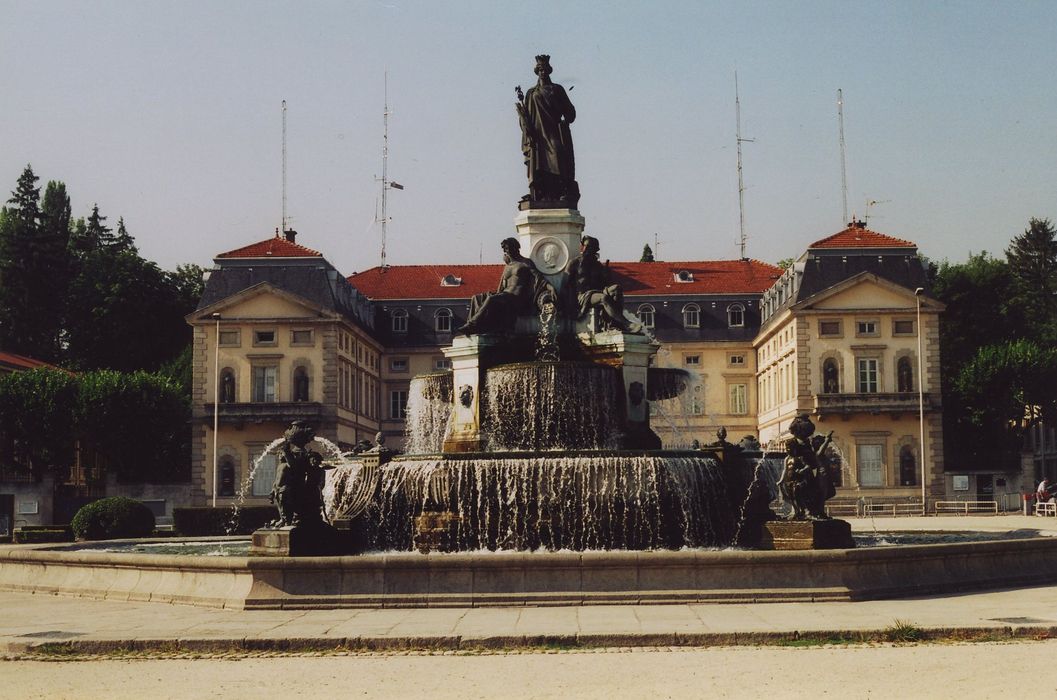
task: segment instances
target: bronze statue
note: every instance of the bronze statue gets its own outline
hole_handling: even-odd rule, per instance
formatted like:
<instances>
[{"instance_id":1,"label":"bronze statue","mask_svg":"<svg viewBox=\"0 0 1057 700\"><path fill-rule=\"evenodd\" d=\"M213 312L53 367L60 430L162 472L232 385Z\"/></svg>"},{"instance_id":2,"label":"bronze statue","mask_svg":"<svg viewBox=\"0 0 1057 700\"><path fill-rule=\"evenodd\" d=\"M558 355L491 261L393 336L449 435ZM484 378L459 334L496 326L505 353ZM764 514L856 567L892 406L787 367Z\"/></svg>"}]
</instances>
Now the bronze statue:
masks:
<instances>
[{"instance_id":1,"label":"bronze statue","mask_svg":"<svg viewBox=\"0 0 1057 700\"><path fill-rule=\"evenodd\" d=\"M478 294L471 299L469 316L466 323L456 331L465 335L506 330L510 328L517 316L529 310L535 298L537 285L540 278L534 264L520 254L520 242L515 238L507 238L501 242L506 264L496 291Z\"/></svg>"},{"instance_id":2,"label":"bronze statue","mask_svg":"<svg viewBox=\"0 0 1057 700\"><path fill-rule=\"evenodd\" d=\"M279 515L275 525L281 527L323 521L322 489L324 480L324 470L329 467L323 463L321 454L306 446L315 439L315 431L306 421L294 421L284 434L279 463L271 494L271 500L277 507Z\"/></svg>"},{"instance_id":3,"label":"bronze statue","mask_svg":"<svg viewBox=\"0 0 1057 700\"><path fill-rule=\"evenodd\" d=\"M519 100L516 106L522 131L522 151L525 159L530 191L521 201L529 205L558 206L575 209L580 196L578 185L575 179L574 152L569 126L576 118L575 110L564 88L551 82L550 55L537 55L534 71L538 78L538 83L524 94L518 85L516 92Z\"/></svg>"},{"instance_id":4,"label":"bronze statue","mask_svg":"<svg viewBox=\"0 0 1057 700\"><path fill-rule=\"evenodd\" d=\"M815 427L807 415L796 415L790 425L789 430L793 437L786 442L786 453L783 472L778 484L783 498L793 506L792 520L829 520L825 511L825 502L836 494L828 463L822 453L832 440L832 431L824 438L814 435Z\"/></svg>"},{"instance_id":5,"label":"bronze statue","mask_svg":"<svg viewBox=\"0 0 1057 700\"><path fill-rule=\"evenodd\" d=\"M620 287L610 282L609 261L603 264L599 261L599 244L597 238L586 235L581 238L580 255L569 262L566 268L567 281L564 289L569 289L569 305L575 309L574 317L583 318L592 309L598 310L600 325L603 329L614 328L627 332L633 332L624 314L623 305L623 293Z\"/></svg>"}]
</instances>

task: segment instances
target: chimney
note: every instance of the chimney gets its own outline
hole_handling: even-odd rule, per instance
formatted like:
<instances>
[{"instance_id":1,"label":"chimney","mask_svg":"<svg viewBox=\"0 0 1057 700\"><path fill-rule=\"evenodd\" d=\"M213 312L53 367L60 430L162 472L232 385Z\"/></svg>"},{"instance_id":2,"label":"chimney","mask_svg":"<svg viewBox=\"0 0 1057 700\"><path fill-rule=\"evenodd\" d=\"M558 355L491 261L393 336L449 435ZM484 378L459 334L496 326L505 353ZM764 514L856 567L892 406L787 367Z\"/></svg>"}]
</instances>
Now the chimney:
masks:
<instances>
[{"instance_id":1,"label":"chimney","mask_svg":"<svg viewBox=\"0 0 1057 700\"><path fill-rule=\"evenodd\" d=\"M296 230L288 229L284 231L284 236L286 240L292 243L296 243L296 238L297 234Z\"/></svg>"}]
</instances>

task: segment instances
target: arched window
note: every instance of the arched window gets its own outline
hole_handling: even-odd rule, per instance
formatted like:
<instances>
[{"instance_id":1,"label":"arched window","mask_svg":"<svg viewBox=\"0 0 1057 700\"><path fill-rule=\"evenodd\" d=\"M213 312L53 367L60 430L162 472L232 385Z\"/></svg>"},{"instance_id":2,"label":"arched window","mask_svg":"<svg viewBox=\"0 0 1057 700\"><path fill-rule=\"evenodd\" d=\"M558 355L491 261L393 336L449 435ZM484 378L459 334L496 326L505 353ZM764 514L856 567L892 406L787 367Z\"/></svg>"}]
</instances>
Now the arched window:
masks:
<instances>
[{"instance_id":1,"label":"arched window","mask_svg":"<svg viewBox=\"0 0 1057 700\"><path fill-rule=\"evenodd\" d=\"M900 486L914 486L918 484L918 478L915 455L913 450L910 445L906 445L901 448L899 457L900 471Z\"/></svg>"},{"instance_id":2,"label":"arched window","mask_svg":"<svg viewBox=\"0 0 1057 700\"><path fill-rule=\"evenodd\" d=\"M310 380L308 372L304 366L295 368L293 379L293 401L298 402L305 402L309 401L310 389Z\"/></svg>"},{"instance_id":3,"label":"arched window","mask_svg":"<svg viewBox=\"0 0 1057 700\"><path fill-rule=\"evenodd\" d=\"M229 456L220 458L219 467L218 490L217 495L220 497L233 497L235 494L235 468L233 459Z\"/></svg>"},{"instance_id":4,"label":"arched window","mask_svg":"<svg viewBox=\"0 0 1057 700\"><path fill-rule=\"evenodd\" d=\"M230 368L226 368L221 372L220 387L220 403L235 403L236 399L236 387L234 371Z\"/></svg>"},{"instance_id":5,"label":"arched window","mask_svg":"<svg viewBox=\"0 0 1057 700\"><path fill-rule=\"evenodd\" d=\"M700 328L700 307L696 304L691 303L684 306L682 310L683 322L684 328Z\"/></svg>"},{"instance_id":6,"label":"arched window","mask_svg":"<svg viewBox=\"0 0 1057 700\"><path fill-rule=\"evenodd\" d=\"M649 304L643 304L638 307L637 314L644 327L651 329L655 327L655 308Z\"/></svg>"},{"instance_id":7,"label":"arched window","mask_svg":"<svg viewBox=\"0 0 1057 700\"><path fill-rule=\"evenodd\" d=\"M408 314L406 310L402 308L398 308L393 310L391 315L392 327L393 332L400 333L406 333L408 329Z\"/></svg>"},{"instance_id":8,"label":"arched window","mask_svg":"<svg viewBox=\"0 0 1057 700\"><path fill-rule=\"evenodd\" d=\"M745 320L744 316L745 312L745 307L738 302L727 307L728 327L734 328L737 327L743 327Z\"/></svg>"},{"instance_id":9,"label":"arched window","mask_svg":"<svg viewBox=\"0 0 1057 700\"><path fill-rule=\"evenodd\" d=\"M823 394L835 394L840 392L839 371L837 360L833 358L827 358L823 364Z\"/></svg>"},{"instance_id":10,"label":"arched window","mask_svg":"<svg viewBox=\"0 0 1057 700\"><path fill-rule=\"evenodd\" d=\"M897 377L898 391L902 393L914 391L913 372L911 361L909 357L905 356L899 359L897 363Z\"/></svg>"},{"instance_id":11,"label":"arched window","mask_svg":"<svg viewBox=\"0 0 1057 700\"><path fill-rule=\"evenodd\" d=\"M452 313L450 309L446 308L441 308L436 311L435 316L435 328L437 332L444 333L449 333L452 329Z\"/></svg>"}]
</instances>

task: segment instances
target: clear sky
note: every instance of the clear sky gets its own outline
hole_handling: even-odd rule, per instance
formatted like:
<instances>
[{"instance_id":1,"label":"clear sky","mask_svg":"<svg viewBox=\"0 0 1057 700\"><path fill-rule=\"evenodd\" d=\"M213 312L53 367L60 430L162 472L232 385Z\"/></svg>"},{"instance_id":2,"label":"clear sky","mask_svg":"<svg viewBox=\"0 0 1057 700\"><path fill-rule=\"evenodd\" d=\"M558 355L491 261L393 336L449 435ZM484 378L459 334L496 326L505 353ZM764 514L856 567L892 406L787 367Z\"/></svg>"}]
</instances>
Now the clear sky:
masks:
<instances>
[{"instance_id":1,"label":"clear sky","mask_svg":"<svg viewBox=\"0 0 1057 700\"><path fill-rule=\"evenodd\" d=\"M380 237L375 215L381 160L384 70L389 70L390 176L407 188L390 194L389 263L498 262L500 240L512 233L516 202L526 190L513 86L533 84L534 54L546 52L578 111L573 133L586 229L601 240L603 258L637 260L644 244L660 237L660 259L731 259L739 256L733 71L741 89L743 149L748 256L771 262L800 254L809 243L843 228L836 92L844 89L849 211L862 218L871 199L870 228L915 241L929 258L963 261L970 251L1000 253L1032 216L1057 219L1057 2L1034 2L557 2L365 0L361 2L92 2L0 0L0 191L10 191L27 162L41 178L66 181L76 215L84 216L95 201L114 224L123 215L143 254L169 269L187 261L208 266L213 255L272 236L281 219L281 100L288 100L288 214L300 238L348 274L378 264Z\"/></svg>"}]
</instances>

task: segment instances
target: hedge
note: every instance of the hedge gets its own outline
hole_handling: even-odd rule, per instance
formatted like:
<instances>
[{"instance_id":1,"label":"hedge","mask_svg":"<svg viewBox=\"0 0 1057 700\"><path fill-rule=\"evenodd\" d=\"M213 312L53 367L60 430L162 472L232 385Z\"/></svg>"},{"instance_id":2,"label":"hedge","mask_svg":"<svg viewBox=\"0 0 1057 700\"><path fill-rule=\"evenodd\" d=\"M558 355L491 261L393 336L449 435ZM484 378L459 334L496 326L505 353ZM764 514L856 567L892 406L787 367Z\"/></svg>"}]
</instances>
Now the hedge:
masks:
<instances>
[{"instance_id":1,"label":"hedge","mask_svg":"<svg viewBox=\"0 0 1057 700\"><path fill-rule=\"evenodd\" d=\"M237 512L231 507L193 507L173 509L173 522L175 531L184 536L214 536L234 534L249 534L278 518L278 510L273 506L242 506Z\"/></svg>"}]
</instances>

